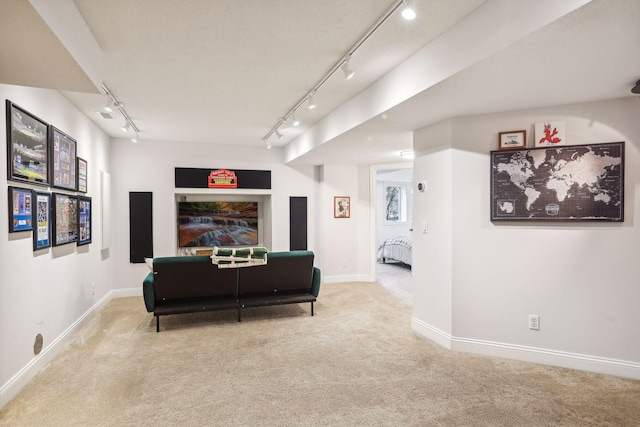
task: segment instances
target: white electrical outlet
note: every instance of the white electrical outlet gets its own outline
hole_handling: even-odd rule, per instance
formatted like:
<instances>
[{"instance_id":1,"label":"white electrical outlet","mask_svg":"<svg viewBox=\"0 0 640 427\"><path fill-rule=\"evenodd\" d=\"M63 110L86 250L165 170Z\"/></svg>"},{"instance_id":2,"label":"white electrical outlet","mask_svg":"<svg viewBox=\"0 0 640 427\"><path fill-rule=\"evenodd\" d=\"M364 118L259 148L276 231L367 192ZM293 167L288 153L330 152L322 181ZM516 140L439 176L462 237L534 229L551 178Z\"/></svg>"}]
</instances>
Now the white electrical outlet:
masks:
<instances>
[{"instance_id":1,"label":"white electrical outlet","mask_svg":"<svg viewBox=\"0 0 640 427\"><path fill-rule=\"evenodd\" d=\"M529 315L529 329L532 330L539 330L540 328L540 322L539 315Z\"/></svg>"}]
</instances>

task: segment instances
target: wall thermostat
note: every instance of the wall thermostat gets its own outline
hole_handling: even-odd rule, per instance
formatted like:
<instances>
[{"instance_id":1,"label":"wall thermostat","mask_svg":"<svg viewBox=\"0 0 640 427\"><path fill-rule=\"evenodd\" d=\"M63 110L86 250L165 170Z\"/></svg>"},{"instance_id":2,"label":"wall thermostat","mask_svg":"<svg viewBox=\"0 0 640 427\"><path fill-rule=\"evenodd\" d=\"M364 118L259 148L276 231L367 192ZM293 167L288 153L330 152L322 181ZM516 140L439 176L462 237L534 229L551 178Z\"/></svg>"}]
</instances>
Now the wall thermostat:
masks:
<instances>
[{"instance_id":1,"label":"wall thermostat","mask_svg":"<svg viewBox=\"0 0 640 427\"><path fill-rule=\"evenodd\" d=\"M426 191L427 187L427 183L426 181L422 181L417 183L417 189L421 192L422 192Z\"/></svg>"}]
</instances>

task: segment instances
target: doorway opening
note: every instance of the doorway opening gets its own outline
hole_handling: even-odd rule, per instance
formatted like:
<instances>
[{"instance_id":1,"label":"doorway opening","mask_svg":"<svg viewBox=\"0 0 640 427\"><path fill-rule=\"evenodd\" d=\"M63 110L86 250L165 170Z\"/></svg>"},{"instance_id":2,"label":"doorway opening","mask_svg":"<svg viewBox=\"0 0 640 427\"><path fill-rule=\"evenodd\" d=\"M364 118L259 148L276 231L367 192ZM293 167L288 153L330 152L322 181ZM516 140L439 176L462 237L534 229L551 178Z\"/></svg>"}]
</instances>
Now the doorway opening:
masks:
<instances>
[{"instance_id":1,"label":"doorway opening","mask_svg":"<svg viewBox=\"0 0 640 427\"><path fill-rule=\"evenodd\" d=\"M404 305L413 306L413 277L411 272L412 258L413 200L413 173L412 164L404 164L372 166L371 175L372 202L373 224L374 247L372 251L372 259L376 282L383 286Z\"/></svg>"}]
</instances>

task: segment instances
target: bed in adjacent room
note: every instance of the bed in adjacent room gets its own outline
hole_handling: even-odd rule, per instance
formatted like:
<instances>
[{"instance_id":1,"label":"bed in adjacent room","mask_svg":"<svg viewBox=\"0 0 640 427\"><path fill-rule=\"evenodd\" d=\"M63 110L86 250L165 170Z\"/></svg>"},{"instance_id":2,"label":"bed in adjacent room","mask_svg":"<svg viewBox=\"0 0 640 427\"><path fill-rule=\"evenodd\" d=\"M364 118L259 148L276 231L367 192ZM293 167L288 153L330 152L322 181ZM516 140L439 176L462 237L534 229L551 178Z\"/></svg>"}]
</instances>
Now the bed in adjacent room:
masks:
<instances>
[{"instance_id":1,"label":"bed in adjacent room","mask_svg":"<svg viewBox=\"0 0 640 427\"><path fill-rule=\"evenodd\" d=\"M412 266L412 240L411 236L394 236L394 237L384 240L378 249L377 256L378 261L384 263L389 260L401 262L408 265Z\"/></svg>"}]
</instances>

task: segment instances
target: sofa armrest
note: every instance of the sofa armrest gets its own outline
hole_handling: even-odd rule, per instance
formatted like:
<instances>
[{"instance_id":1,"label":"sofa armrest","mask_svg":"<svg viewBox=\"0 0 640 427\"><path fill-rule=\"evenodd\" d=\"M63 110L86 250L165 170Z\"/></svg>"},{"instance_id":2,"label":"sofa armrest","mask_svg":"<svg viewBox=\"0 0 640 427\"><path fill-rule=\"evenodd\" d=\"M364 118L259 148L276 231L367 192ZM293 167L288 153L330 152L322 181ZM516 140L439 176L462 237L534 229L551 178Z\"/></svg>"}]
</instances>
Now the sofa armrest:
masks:
<instances>
[{"instance_id":1,"label":"sofa armrest","mask_svg":"<svg viewBox=\"0 0 640 427\"><path fill-rule=\"evenodd\" d=\"M321 272L319 268L315 267L313 269L312 285L311 292L315 297L318 297L321 281Z\"/></svg>"},{"instance_id":2,"label":"sofa armrest","mask_svg":"<svg viewBox=\"0 0 640 427\"><path fill-rule=\"evenodd\" d=\"M155 302L154 279L154 273L150 272L145 278L143 282L143 293L145 306L148 312L153 312L155 308Z\"/></svg>"}]
</instances>

